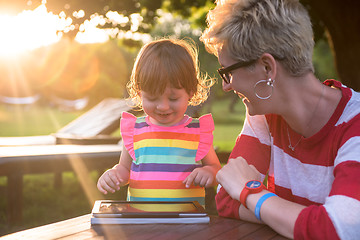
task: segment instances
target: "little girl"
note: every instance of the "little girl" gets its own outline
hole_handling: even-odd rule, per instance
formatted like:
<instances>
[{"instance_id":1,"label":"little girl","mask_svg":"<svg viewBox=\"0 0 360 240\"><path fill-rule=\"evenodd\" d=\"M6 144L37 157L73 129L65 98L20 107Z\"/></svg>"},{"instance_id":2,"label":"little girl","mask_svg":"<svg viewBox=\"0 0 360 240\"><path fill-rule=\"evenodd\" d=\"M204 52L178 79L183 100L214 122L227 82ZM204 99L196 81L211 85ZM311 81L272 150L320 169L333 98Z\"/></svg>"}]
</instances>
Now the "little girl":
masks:
<instances>
[{"instance_id":1,"label":"little girl","mask_svg":"<svg viewBox=\"0 0 360 240\"><path fill-rule=\"evenodd\" d=\"M129 113L124 112L121 119L120 128L124 146L121 155L119 164L108 170L99 178L97 186L99 190L105 194L119 190L121 186L129 183L128 194L128 201L198 201L201 205L205 204L205 187L215 186L216 182L215 177L217 172L221 167L212 145L214 125L211 114L204 115L198 119L194 119L185 114L188 105L197 105L205 101L208 95L209 89L213 83L212 80L200 77L199 69L197 63L197 50L192 44L184 40L161 39L146 44L140 51L135 62L130 81L127 85L128 92L138 107L142 108L146 115L138 118Z\"/></svg>"}]
</instances>

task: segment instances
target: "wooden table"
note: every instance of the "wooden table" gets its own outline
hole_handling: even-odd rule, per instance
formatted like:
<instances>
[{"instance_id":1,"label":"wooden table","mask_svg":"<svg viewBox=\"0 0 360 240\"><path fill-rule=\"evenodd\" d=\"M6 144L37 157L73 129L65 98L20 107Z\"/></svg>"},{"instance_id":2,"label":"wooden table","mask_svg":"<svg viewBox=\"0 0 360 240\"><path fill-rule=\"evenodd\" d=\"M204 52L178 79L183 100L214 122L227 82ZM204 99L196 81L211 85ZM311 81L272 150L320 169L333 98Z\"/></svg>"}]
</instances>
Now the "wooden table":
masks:
<instances>
[{"instance_id":1,"label":"wooden table","mask_svg":"<svg viewBox=\"0 0 360 240\"><path fill-rule=\"evenodd\" d=\"M52 173L60 173L66 171L74 171L78 177L86 182L90 170L102 170L110 168L118 162L122 148L121 144L110 144L106 145L44 145L22 146L0 147L0 176L7 176L8 216L8 223L11 224L21 222L22 216L22 204L23 174ZM95 184L93 187L96 188Z\"/></svg>"},{"instance_id":2,"label":"wooden table","mask_svg":"<svg viewBox=\"0 0 360 240\"><path fill-rule=\"evenodd\" d=\"M268 226L250 223L238 220L224 218L216 216L211 216L210 224L162 224L116 225L91 226L90 221L91 215L89 214L75 218L15 233L0 237L1 240L14 239L20 240L24 239L28 240L33 239L74 239L78 240L87 239L134 239L138 240L147 239L165 240L188 239L190 240L213 239L229 240L234 239L267 239L280 240L287 239L272 230Z\"/></svg>"}]
</instances>

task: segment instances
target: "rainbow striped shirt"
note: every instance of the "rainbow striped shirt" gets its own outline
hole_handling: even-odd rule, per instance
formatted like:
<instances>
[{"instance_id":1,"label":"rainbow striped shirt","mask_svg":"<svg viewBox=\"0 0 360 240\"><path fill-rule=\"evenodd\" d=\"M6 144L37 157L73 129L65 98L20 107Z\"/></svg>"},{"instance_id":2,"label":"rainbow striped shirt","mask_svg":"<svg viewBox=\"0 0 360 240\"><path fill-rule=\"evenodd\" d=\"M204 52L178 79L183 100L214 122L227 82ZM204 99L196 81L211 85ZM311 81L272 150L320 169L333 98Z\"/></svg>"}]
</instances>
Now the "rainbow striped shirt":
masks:
<instances>
[{"instance_id":1,"label":"rainbow striped shirt","mask_svg":"<svg viewBox=\"0 0 360 240\"><path fill-rule=\"evenodd\" d=\"M168 127L155 125L150 122L147 116L137 118L130 113L124 112L122 115L120 127L124 145L133 159L131 169L129 182L128 201L197 201L204 206L205 202L205 192L204 188L197 186L192 186L187 189L182 181L196 168L202 166L201 161L206 155L212 145L214 125L211 114L204 115L197 120L187 116L188 120L184 123L179 125Z\"/></svg>"}]
</instances>

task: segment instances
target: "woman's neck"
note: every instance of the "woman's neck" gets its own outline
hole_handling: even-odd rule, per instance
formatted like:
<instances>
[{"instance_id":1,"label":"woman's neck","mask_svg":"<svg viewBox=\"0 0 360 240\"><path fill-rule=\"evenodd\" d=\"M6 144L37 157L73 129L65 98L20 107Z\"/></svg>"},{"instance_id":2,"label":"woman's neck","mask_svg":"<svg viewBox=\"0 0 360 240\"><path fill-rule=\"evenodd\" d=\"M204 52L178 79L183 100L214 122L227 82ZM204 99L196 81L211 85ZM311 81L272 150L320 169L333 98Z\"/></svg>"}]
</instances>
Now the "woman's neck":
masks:
<instances>
[{"instance_id":1,"label":"woman's neck","mask_svg":"<svg viewBox=\"0 0 360 240\"><path fill-rule=\"evenodd\" d=\"M310 137L316 133L328 122L336 108L341 98L341 91L327 87L323 84L312 74L308 74L302 78L295 79L293 77L287 85L288 90L286 95L284 97L284 112L281 114L290 127L299 134L305 137Z\"/></svg>"}]
</instances>

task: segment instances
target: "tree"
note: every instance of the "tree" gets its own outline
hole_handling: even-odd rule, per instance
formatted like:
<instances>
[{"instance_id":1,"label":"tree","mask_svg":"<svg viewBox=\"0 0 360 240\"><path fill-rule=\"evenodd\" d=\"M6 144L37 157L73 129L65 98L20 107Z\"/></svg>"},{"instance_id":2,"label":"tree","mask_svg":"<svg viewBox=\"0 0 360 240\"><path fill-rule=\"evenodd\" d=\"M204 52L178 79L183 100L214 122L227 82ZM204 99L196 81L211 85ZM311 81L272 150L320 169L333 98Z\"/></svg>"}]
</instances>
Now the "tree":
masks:
<instances>
[{"instance_id":1,"label":"tree","mask_svg":"<svg viewBox=\"0 0 360 240\"><path fill-rule=\"evenodd\" d=\"M339 0L300 0L308 9L312 18L316 39L327 38L333 50L337 71L340 79L343 83L356 90L360 91L360 69L358 66L357 58L360 54L360 15L358 14L360 3L359 1L349 0L337 1ZM194 23L205 25L205 14L213 5L213 0L150 0L152 1L143 0L47 0L46 5L51 12L58 13L64 11L67 16L73 16L73 12L83 9L85 13L83 17L79 18L73 18L76 33L81 23L90 18L91 15L96 13L104 16L108 11L115 11L126 16L136 13L141 15L143 19L142 23L136 31L149 32L154 22L157 20L158 14L157 10L161 8L181 15L187 18L191 18ZM9 8L16 8L25 9L34 8L41 4L41 0L33 0L27 2L23 0L12 0L11 3L0 0L0 9ZM109 22L102 27L117 27L122 30L130 30L131 26L131 21L119 26L115 26L113 22Z\"/></svg>"},{"instance_id":2,"label":"tree","mask_svg":"<svg viewBox=\"0 0 360 240\"><path fill-rule=\"evenodd\" d=\"M360 91L360 72L358 57L360 53L360 16L358 12L360 9L360 1L345 0L343 1L331 0L300 0L308 8L312 18L315 22L317 36L321 35L321 26L323 26L329 42L332 47L337 71L340 79L345 85L349 86L358 91Z\"/></svg>"}]
</instances>

